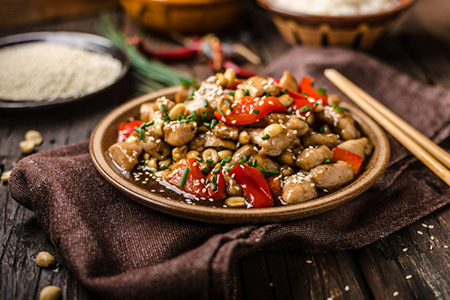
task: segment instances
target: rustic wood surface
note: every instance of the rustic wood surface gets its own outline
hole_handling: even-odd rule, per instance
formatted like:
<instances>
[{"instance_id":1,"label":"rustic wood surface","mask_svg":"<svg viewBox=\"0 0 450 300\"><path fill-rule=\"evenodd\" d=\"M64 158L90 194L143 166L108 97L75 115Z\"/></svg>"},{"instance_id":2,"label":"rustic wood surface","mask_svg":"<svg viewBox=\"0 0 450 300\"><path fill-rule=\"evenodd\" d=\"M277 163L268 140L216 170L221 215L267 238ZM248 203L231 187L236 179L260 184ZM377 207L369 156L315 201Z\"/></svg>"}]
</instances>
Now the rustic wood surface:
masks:
<instances>
[{"instance_id":1,"label":"rustic wood surface","mask_svg":"<svg viewBox=\"0 0 450 300\"><path fill-rule=\"evenodd\" d=\"M239 297L245 299L347 299L450 299L450 208L446 207L399 231L359 250L338 252L312 256L291 252L279 253L261 252L239 260ZM94 295L81 285L64 267L57 273L35 266L34 257L39 251L46 250L54 253L54 249L35 220L33 213L19 205L8 194L6 185L0 185L0 262L0 299L36 299L40 290L47 285L56 285L62 287L64 299L97 299ZM397 68L424 82L450 87L450 20L448 16L450 5L449 0L428 0L419 2L402 22L370 52ZM27 129L39 129L46 138L36 151L43 151L87 139L97 123L112 107L86 112L79 112L68 115L22 116L0 116L0 171L8 171L21 156L18 145ZM246 16L233 31L221 35L226 39L243 42L264 58L264 64L255 70L260 70L288 49L289 45L281 39L266 14L252 5ZM98 25L98 15L22 29L14 32L45 30L67 30L95 32ZM173 65L200 78L210 75L209 69L203 60ZM128 33L136 32L136 26L122 15L120 11L115 11L115 18L118 25ZM152 34L149 40L156 47L166 47L172 44L166 39ZM449 150L450 140L442 144ZM12 34L4 31L1 35Z\"/></svg>"}]
</instances>

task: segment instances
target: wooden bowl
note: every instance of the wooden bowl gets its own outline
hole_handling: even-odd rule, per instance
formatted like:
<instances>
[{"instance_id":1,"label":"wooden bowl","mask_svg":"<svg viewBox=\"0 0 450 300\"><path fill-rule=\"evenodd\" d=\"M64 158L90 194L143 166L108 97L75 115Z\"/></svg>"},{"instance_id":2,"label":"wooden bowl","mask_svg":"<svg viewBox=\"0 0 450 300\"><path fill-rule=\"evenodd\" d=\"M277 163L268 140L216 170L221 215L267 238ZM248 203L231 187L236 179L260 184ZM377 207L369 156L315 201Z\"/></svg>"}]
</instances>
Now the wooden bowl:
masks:
<instances>
[{"instance_id":1,"label":"wooden bowl","mask_svg":"<svg viewBox=\"0 0 450 300\"><path fill-rule=\"evenodd\" d=\"M129 16L142 25L151 29L162 32L167 32L174 31L182 33L208 33L217 31L225 28L231 25L239 15L242 9L242 1L238 0L120 0L120 2Z\"/></svg>"},{"instance_id":2,"label":"wooden bowl","mask_svg":"<svg viewBox=\"0 0 450 300\"><path fill-rule=\"evenodd\" d=\"M311 15L287 10L271 4L265 0L257 0L257 3L272 14L273 21L278 30L285 40L291 44L301 44L319 46L340 46L360 48L370 48L378 39L385 32L398 20L399 16L412 6L415 0L401 0L400 5L391 10L382 12L375 14L348 16L333 16Z\"/></svg>"},{"instance_id":3,"label":"wooden bowl","mask_svg":"<svg viewBox=\"0 0 450 300\"><path fill-rule=\"evenodd\" d=\"M358 123L364 135L368 137L374 146L374 151L364 171L354 182L340 190L322 197L301 203L284 206L266 208L252 209L215 208L206 206L192 205L180 201L182 197L178 195L179 200L170 200L139 185L133 180L125 177L114 165L107 152L108 148L116 142L118 124L132 117L138 117L140 105L163 96L170 98L174 96L179 87L173 87L136 98L118 107L105 117L98 125L91 136L90 145L90 155L94 165L102 176L111 184L133 200L158 211L186 219L211 223L230 224L261 223L289 221L321 213L330 210L347 202L364 192L379 178L389 162L390 148L387 138L383 130L371 119L356 108L343 102L342 106L350 110Z\"/></svg>"}]
</instances>

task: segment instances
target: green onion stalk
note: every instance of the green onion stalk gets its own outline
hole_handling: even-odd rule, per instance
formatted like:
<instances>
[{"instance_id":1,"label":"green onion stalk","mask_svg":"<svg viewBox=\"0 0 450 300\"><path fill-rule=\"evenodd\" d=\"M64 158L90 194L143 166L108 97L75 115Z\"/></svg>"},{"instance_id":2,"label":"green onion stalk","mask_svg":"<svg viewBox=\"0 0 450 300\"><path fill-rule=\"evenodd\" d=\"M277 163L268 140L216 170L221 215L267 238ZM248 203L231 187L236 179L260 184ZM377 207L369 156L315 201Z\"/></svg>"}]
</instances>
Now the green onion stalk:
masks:
<instances>
[{"instance_id":1,"label":"green onion stalk","mask_svg":"<svg viewBox=\"0 0 450 300\"><path fill-rule=\"evenodd\" d=\"M195 79L187 74L177 70L162 63L155 60L151 60L147 58L139 52L135 45L127 44L125 35L114 27L110 17L106 14L101 16L100 29L101 33L110 40L117 46L125 52L131 63L133 76L140 82L136 86L137 90L145 93L155 91L167 86L174 86L182 84L186 82L193 82Z\"/></svg>"}]
</instances>

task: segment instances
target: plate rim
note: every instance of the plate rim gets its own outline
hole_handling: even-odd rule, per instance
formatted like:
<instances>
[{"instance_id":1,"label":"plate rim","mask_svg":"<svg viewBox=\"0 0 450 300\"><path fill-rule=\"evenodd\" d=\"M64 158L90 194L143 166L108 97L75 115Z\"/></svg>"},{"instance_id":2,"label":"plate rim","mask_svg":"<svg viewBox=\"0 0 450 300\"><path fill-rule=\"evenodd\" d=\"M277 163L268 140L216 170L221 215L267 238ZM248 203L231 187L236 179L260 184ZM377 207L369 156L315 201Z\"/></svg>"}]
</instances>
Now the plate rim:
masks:
<instances>
[{"instance_id":1,"label":"plate rim","mask_svg":"<svg viewBox=\"0 0 450 300\"><path fill-rule=\"evenodd\" d=\"M164 213L190 220L219 224L248 224L292 221L331 210L353 199L371 187L382 174L389 162L390 154L390 146L386 134L373 120L353 105L343 102L342 106L350 109L359 123L370 129L377 138L378 145L372 155L365 170L358 179L342 189L328 195L301 203L290 205L256 209L238 208L216 208L204 206L196 206L175 200L171 200L138 186L134 185L126 179L115 169L108 162L102 148L102 136L109 128L114 121L128 111L133 109L142 104L162 96L167 96L175 93L180 88L177 86L164 89L135 98L117 107L101 120L92 133L89 146L90 157L96 169L114 187L127 196L141 204Z\"/></svg>"}]
</instances>

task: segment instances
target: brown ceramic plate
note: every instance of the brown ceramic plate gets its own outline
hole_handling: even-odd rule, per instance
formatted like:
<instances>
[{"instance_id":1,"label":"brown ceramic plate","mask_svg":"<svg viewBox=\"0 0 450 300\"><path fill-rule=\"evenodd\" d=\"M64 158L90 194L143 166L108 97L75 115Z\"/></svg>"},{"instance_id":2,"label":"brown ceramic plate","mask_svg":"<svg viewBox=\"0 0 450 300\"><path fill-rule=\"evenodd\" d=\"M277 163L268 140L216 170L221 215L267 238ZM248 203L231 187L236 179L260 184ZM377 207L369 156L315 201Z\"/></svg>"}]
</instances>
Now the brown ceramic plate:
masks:
<instances>
[{"instance_id":1,"label":"brown ceramic plate","mask_svg":"<svg viewBox=\"0 0 450 300\"><path fill-rule=\"evenodd\" d=\"M19 34L0 38L0 48L19 45L27 43L40 42L44 42L62 44L90 51L110 54L121 62L122 66L121 72L118 78L110 85L93 93L79 97L73 98L56 99L51 101L11 101L7 99L0 99L0 112L32 111L53 108L58 108L62 106L77 104L95 100L100 100L104 94L121 83L124 79L130 68L130 63L125 53L116 46L109 40L103 37L91 34L76 32L33 32L29 33Z\"/></svg>"},{"instance_id":2,"label":"brown ceramic plate","mask_svg":"<svg viewBox=\"0 0 450 300\"><path fill-rule=\"evenodd\" d=\"M150 190L138 185L132 180L125 177L114 165L107 152L108 148L116 142L118 124L130 118L139 116L139 108L141 104L155 100L162 95L172 99L179 87L172 87L134 99L118 107L105 117L98 125L91 136L90 145L90 154L94 165L103 177L115 187L135 201L151 208L168 214L187 219L212 223L231 224L278 222L298 219L317 214L333 209L349 201L367 190L380 176L389 162L390 148L386 135L375 122L356 108L343 102L342 106L351 110L365 136L369 138L374 146L374 151L363 173L351 184L340 190L325 196L302 203L291 205L267 208L249 209L216 208L204 206L195 206L176 200L170 200L160 194L150 192Z\"/></svg>"}]
</instances>

